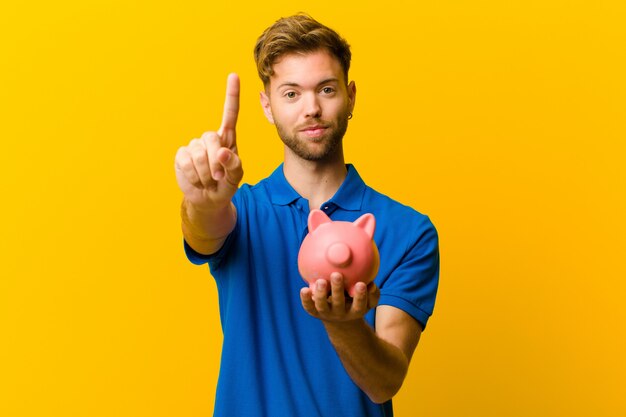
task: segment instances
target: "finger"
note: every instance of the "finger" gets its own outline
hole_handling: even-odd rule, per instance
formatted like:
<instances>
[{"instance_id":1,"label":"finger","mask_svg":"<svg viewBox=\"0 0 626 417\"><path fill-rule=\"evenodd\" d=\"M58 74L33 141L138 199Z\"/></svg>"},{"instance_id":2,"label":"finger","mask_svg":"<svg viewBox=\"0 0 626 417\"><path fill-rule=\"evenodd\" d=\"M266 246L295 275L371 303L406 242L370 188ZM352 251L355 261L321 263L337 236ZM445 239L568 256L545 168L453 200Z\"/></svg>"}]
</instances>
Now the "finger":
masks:
<instances>
[{"instance_id":1,"label":"finger","mask_svg":"<svg viewBox=\"0 0 626 417\"><path fill-rule=\"evenodd\" d=\"M344 292L345 290L344 286L343 277L340 273L333 273L331 276L331 299L332 309L337 312L345 312L345 296Z\"/></svg>"},{"instance_id":2,"label":"finger","mask_svg":"<svg viewBox=\"0 0 626 417\"><path fill-rule=\"evenodd\" d=\"M197 186L202 185L198 174L194 166L193 162L189 153L187 147L181 147L177 152L175 159L175 169L179 172L181 172L183 177L191 184Z\"/></svg>"},{"instance_id":3,"label":"finger","mask_svg":"<svg viewBox=\"0 0 626 417\"><path fill-rule=\"evenodd\" d=\"M367 287L367 292L368 300L367 304L369 309L376 307L378 305L380 298L380 290L377 285L373 282L371 282Z\"/></svg>"},{"instance_id":4,"label":"finger","mask_svg":"<svg viewBox=\"0 0 626 417\"><path fill-rule=\"evenodd\" d=\"M315 317L319 317L317 311L315 307L315 304L312 298L312 291L308 288L301 288L300 295L302 305L306 312L310 314Z\"/></svg>"},{"instance_id":5,"label":"finger","mask_svg":"<svg viewBox=\"0 0 626 417\"><path fill-rule=\"evenodd\" d=\"M367 293L367 289L366 285L362 282L357 282L354 287L354 295L352 303L350 310L353 316L362 317L368 311L368 307L367 302L368 302Z\"/></svg>"},{"instance_id":6,"label":"finger","mask_svg":"<svg viewBox=\"0 0 626 417\"><path fill-rule=\"evenodd\" d=\"M240 81L237 74L232 73L228 75L222 123L218 132L220 136L223 136L226 131L235 131L239 112L240 94Z\"/></svg>"},{"instance_id":7,"label":"finger","mask_svg":"<svg viewBox=\"0 0 626 417\"><path fill-rule=\"evenodd\" d=\"M218 150L217 155L217 160L221 165L224 171L226 181L233 187L237 188L239 184L243 177L243 170L240 158L236 153L227 148L222 147Z\"/></svg>"},{"instance_id":8,"label":"finger","mask_svg":"<svg viewBox=\"0 0 626 417\"><path fill-rule=\"evenodd\" d=\"M208 187L213 183L209 166L209 161L206 147L203 140L195 139L188 145L188 150L195 170L203 187Z\"/></svg>"},{"instance_id":9,"label":"finger","mask_svg":"<svg viewBox=\"0 0 626 417\"><path fill-rule=\"evenodd\" d=\"M313 299L315 306L316 310L320 313L325 313L329 311L328 294L328 285L327 281L323 279L318 279L315 284L315 288L313 291Z\"/></svg>"},{"instance_id":10,"label":"finger","mask_svg":"<svg viewBox=\"0 0 626 417\"><path fill-rule=\"evenodd\" d=\"M210 170L211 176L213 180L217 181L221 180L224 176L224 170L218 159L217 154L221 147L220 138L216 132L207 132L202 135L202 139L206 148L207 153L208 157L208 165Z\"/></svg>"}]
</instances>

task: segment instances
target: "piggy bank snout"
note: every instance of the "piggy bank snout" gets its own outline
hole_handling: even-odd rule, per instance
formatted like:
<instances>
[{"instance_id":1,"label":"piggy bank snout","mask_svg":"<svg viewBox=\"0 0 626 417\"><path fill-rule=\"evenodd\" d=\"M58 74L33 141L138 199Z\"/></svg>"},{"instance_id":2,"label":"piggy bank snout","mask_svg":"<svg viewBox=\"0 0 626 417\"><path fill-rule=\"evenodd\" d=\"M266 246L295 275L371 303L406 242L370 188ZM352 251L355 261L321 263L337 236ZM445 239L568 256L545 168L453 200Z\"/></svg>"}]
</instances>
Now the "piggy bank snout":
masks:
<instances>
[{"instance_id":1,"label":"piggy bank snout","mask_svg":"<svg viewBox=\"0 0 626 417\"><path fill-rule=\"evenodd\" d=\"M328 246L326 252L326 258L328 262L337 267L343 267L347 266L351 263L352 259L352 252L349 246L342 242L335 242Z\"/></svg>"}]
</instances>

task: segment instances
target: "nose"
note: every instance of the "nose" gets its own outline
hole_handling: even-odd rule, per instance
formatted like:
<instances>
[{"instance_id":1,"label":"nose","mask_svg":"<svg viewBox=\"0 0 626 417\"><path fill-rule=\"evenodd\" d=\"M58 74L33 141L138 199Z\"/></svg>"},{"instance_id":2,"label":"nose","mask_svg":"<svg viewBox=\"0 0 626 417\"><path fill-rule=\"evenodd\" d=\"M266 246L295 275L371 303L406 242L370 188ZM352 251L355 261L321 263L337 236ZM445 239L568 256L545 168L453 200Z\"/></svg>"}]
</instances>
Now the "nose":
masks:
<instances>
[{"instance_id":1,"label":"nose","mask_svg":"<svg viewBox=\"0 0 626 417\"><path fill-rule=\"evenodd\" d=\"M319 98L316 93L312 93L305 96L304 105L304 111L305 117L310 118L319 118L321 115L321 107L319 102Z\"/></svg>"}]
</instances>

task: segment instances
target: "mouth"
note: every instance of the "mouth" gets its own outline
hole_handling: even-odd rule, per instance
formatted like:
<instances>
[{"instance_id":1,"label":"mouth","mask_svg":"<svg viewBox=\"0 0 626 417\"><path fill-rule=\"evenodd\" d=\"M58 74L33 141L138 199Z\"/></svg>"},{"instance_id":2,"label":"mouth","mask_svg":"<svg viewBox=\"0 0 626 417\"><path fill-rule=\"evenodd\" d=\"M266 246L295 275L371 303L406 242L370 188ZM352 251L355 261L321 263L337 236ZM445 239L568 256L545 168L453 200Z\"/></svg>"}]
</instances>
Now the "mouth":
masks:
<instances>
[{"instance_id":1,"label":"mouth","mask_svg":"<svg viewBox=\"0 0 626 417\"><path fill-rule=\"evenodd\" d=\"M323 135L328 128L327 126L321 125L310 125L312 126L307 126L299 130L303 133L309 137L315 138Z\"/></svg>"}]
</instances>

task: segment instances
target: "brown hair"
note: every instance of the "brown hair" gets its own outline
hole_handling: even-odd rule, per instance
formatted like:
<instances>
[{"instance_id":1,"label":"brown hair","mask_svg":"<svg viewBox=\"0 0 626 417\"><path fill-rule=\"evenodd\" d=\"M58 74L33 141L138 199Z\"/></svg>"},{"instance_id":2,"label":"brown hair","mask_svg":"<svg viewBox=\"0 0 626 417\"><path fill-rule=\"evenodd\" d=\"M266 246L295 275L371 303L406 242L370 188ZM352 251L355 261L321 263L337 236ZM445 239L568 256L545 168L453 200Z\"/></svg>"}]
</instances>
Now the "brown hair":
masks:
<instances>
[{"instance_id":1,"label":"brown hair","mask_svg":"<svg viewBox=\"0 0 626 417\"><path fill-rule=\"evenodd\" d=\"M286 54L295 53L309 53L321 50L326 50L332 55L337 58L344 72L345 82L347 83L351 57L350 46L338 33L303 13L280 19L264 31L257 41L254 50L254 56L259 76L266 87L269 83L270 77L274 74L273 66L279 58Z\"/></svg>"}]
</instances>

